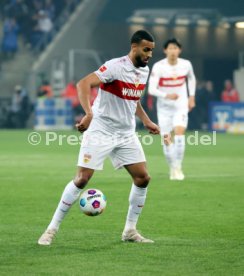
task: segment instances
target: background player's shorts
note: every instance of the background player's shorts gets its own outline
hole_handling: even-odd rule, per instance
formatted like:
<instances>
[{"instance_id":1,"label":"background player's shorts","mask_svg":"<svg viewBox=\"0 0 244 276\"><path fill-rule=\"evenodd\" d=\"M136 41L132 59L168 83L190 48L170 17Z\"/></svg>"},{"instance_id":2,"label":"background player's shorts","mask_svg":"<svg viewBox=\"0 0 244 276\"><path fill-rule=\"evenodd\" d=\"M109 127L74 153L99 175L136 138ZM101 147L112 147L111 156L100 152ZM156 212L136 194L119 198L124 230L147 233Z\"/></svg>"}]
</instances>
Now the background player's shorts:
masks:
<instances>
[{"instance_id":1,"label":"background player's shorts","mask_svg":"<svg viewBox=\"0 0 244 276\"><path fill-rule=\"evenodd\" d=\"M160 129L161 136L162 135L167 134L171 132L176 126L181 126L185 128L187 128L188 122L188 111L186 110L176 110L172 111L167 110L167 112L158 112L158 122Z\"/></svg>"},{"instance_id":2,"label":"background player's shorts","mask_svg":"<svg viewBox=\"0 0 244 276\"><path fill-rule=\"evenodd\" d=\"M139 140L135 133L130 136L115 135L105 133L101 131L86 131L83 136L78 161L78 166L92 169L97 170L102 170L104 161L109 156L115 169L118 169L126 165L138 163L146 161L143 149Z\"/></svg>"}]
</instances>

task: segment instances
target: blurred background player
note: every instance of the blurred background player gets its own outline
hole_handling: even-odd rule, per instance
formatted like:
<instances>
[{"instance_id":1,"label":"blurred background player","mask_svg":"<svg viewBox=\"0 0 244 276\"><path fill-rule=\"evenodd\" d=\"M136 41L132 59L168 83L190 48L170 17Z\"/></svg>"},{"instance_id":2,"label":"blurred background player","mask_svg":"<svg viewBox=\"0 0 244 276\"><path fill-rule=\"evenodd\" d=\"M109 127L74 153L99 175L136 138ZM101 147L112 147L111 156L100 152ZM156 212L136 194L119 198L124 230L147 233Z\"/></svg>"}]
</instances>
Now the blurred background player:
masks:
<instances>
[{"instance_id":1,"label":"blurred background player","mask_svg":"<svg viewBox=\"0 0 244 276\"><path fill-rule=\"evenodd\" d=\"M106 157L110 157L113 164L116 169L124 167L132 177L133 182L129 198L129 207L126 222L122 236L122 241L127 241L149 243L154 242L142 236L137 232L136 225L146 199L147 187L150 180L147 170L145 156L141 145L138 138L135 133L135 115L137 115L149 131L154 134L159 134L159 127L151 121L143 109L140 102L140 98L145 88L149 73L148 62L152 55L152 51L154 48L154 41L152 36L145 31L141 30L135 33L131 39L131 49L128 55L108 61L95 72L90 74L78 82L77 86L80 102L86 114L77 125L78 130L82 132L85 131L83 138L79 155L78 166L78 171L76 177L67 184L61 198L54 215L47 229L37 242L41 245L50 245L62 221L72 205L78 198L81 192L93 175L94 171L103 169L103 163ZM100 87L98 95L92 108L90 100L91 94L91 87Z\"/></svg>"},{"instance_id":2,"label":"blurred background player","mask_svg":"<svg viewBox=\"0 0 244 276\"><path fill-rule=\"evenodd\" d=\"M163 150L170 169L170 180L183 180L185 177L182 171L182 165L185 149L185 132L188 122L188 112L195 107L195 97L196 81L191 62L185 59L179 58L182 47L180 43L177 39L173 38L165 42L164 47L165 58L155 63L152 69L149 81L149 93L152 95L157 97L157 113L160 130L162 136L170 134L172 131L174 134L174 142L167 145L163 143Z\"/></svg>"}]
</instances>

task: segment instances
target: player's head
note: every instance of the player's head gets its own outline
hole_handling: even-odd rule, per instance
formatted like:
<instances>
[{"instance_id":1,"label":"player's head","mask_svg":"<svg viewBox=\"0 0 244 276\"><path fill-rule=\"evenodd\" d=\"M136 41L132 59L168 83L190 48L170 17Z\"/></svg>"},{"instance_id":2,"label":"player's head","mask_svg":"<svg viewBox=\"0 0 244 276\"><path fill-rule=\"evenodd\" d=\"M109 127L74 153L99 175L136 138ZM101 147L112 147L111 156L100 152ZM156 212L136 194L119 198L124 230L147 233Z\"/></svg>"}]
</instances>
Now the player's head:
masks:
<instances>
[{"instance_id":1,"label":"player's head","mask_svg":"<svg viewBox=\"0 0 244 276\"><path fill-rule=\"evenodd\" d=\"M164 49L167 49L170 44L172 44L176 46L181 49L182 49L182 45L181 45L180 41L175 38L170 38L172 39L168 39L164 44Z\"/></svg>"},{"instance_id":2,"label":"player's head","mask_svg":"<svg viewBox=\"0 0 244 276\"><path fill-rule=\"evenodd\" d=\"M164 48L164 53L166 54L167 58L174 59L178 58L182 50L182 46L180 42L175 38L171 38L166 41L163 46Z\"/></svg>"},{"instance_id":3,"label":"player's head","mask_svg":"<svg viewBox=\"0 0 244 276\"><path fill-rule=\"evenodd\" d=\"M149 60L152 56L152 50L154 49L155 45L154 40L151 34L144 30L139 30L132 35L131 40L131 49L130 56L132 60L132 61L136 67L144 67L147 65Z\"/></svg>"},{"instance_id":4,"label":"player's head","mask_svg":"<svg viewBox=\"0 0 244 276\"><path fill-rule=\"evenodd\" d=\"M226 81L225 79L224 86L226 90L231 90L232 88L232 84L231 80L227 79Z\"/></svg>"}]
</instances>

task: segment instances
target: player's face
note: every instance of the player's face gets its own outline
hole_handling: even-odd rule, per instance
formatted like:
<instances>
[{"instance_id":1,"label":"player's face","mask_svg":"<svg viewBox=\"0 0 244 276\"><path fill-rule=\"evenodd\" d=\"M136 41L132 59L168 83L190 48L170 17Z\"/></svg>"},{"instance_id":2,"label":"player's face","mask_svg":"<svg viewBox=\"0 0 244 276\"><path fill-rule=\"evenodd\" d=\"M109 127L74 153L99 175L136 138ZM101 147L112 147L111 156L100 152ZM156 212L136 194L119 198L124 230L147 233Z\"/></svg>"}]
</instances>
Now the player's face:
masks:
<instances>
[{"instance_id":1,"label":"player's face","mask_svg":"<svg viewBox=\"0 0 244 276\"><path fill-rule=\"evenodd\" d=\"M176 60L179 56L181 52L181 49L175 44L169 44L167 48L165 50L164 48L164 53L165 53L168 59L172 60Z\"/></svg>"},{"instance_id":2,"label":"player's face","mask_svg":"<svg viewBox=\"0 0 244 276\"><path fill-rule=\"evenodd\" d=\"M137 67L143 67L147 66L148 63L150 58L152 57L152 52L155 46L155 44L156 43L145 40L143 40L138 44L134 44L134 65Z\"/></svg>"}]
</instances>

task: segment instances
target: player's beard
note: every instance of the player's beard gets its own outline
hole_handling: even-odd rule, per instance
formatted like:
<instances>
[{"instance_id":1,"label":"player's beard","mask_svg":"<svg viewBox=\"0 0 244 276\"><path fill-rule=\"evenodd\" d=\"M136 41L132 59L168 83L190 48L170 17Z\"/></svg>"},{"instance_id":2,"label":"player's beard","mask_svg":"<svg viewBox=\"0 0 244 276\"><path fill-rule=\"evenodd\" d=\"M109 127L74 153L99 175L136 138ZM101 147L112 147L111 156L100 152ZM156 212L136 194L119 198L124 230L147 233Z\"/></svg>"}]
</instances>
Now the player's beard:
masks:
<instances>
[{"instance_id":1,"label":"player's beard","mask_svg":"<svg viewBox=\"0 0 244 276\"><path fill-rule=\"evenodd\" d=\"M137 62L136 67L143 67L147 66L147 63L143 62L140 56L139 55L135 57L136 62L136 64Z\"/></svg>"}]
</instances>

